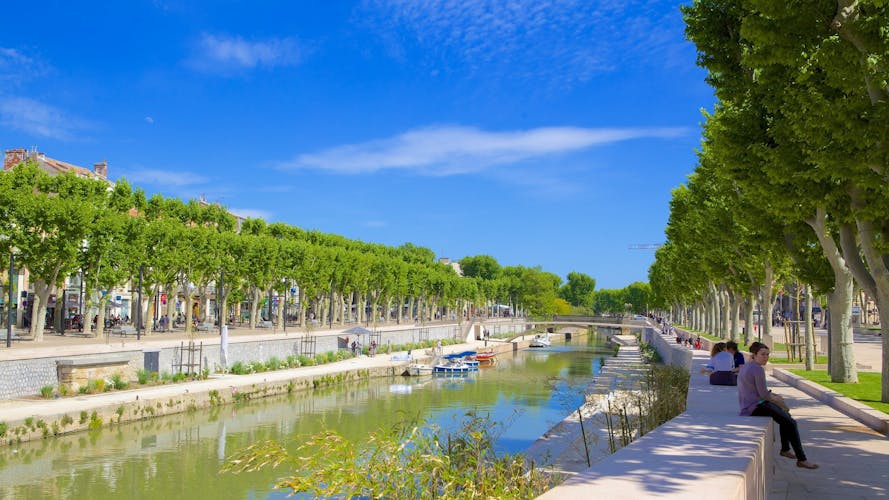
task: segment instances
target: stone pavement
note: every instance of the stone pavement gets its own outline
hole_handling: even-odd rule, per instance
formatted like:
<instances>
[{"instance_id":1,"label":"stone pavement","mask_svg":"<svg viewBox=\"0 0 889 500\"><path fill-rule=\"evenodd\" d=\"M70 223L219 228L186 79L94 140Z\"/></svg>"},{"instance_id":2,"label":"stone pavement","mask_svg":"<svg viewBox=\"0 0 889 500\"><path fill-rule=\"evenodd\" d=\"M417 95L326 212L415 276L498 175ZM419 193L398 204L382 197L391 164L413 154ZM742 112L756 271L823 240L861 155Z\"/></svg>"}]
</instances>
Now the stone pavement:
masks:
<instances>
[{"instance_id":1,"label":"stone pavement","mask_svg":"<svg viewBox=\"0 0 889 500\"><path fill-rule=\"evenodd\" d=\"M871 429L797 389L770 376L768 382L771 388L787 400L798 423L803 443L808 459L822 466L817 471L810 471L797 468L792 460L776 457L776 470L769 498L782 499L820 499L889 497L889 438ZM860 371L880 371L882 364L882 338L872 332L855 333L855 349L856 363Z\"/></svg>"},{"instance_id":2,"label":"stone pavement","mask_svg":"<svg viewBox=\"0 0 889 500\"><path fill-rule=\"evenodd\" d=\"M833 499L863 499L889 496L889 438L870 429L847 416L770 376L768 382L771 389L785 398L797 420L804 448L809 460L819 464L820 468L814 471L797 468L795 461L786 459L777 455L780 445L776 428L775 459L775 475L773 479L769 498L798 500Z\"/></svg>"}]
</instances>

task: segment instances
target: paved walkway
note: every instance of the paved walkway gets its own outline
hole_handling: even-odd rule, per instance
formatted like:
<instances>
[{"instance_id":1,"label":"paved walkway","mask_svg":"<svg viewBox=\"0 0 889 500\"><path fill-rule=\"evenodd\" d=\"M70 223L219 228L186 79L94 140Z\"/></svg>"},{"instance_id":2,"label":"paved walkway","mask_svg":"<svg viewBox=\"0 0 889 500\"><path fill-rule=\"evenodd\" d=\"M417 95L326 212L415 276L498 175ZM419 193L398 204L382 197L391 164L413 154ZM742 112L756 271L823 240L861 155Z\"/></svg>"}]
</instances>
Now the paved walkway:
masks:
<instances>
[{"instance_id":1,"label":"paved walkway","mask_svg":"<svg viewBox=\"0 0 889 500\"><path fill-rule=\"evenodd\" d=\"M798 423L805 451L810 461L820 464L820 469L813 471L797 468L795 462L776 455L781 443L775 442L775 474L769 498L780 499L863 499L889 496L889 438L870 429L796 389L789 386L769 376L769 387L787 400Z\"/></svg>"},{"instance_id":2,"label":"paved walkway","mask_svg":"<svg viewBox=\"0 0 889 500\"><path fill-rule=\"evenodd\" d=\"M810 396L770 376L768 382L771 388L787 400L798 423L804 447L808 458L821 466L817 471L810 471L797 468L794 461L776 455L780 444L776 443L775 475L770 496L775 499L842 499L889 497L889 438L869 428ZM882 338L874 332L855 333L855 349L856 363L860 371L880 372L882 364Z\"/></svg>"}]
</instances>

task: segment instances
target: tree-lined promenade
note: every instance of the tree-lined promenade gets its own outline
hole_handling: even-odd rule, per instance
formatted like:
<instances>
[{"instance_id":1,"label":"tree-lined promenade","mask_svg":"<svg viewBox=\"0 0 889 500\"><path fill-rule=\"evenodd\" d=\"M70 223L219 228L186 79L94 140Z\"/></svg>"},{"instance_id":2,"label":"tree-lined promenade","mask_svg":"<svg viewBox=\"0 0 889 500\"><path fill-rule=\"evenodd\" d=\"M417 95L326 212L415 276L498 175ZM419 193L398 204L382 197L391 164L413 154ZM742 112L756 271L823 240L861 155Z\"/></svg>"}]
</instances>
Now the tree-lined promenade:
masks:
<instances>
[{"instance_id":1,"label":"tree-lined promenade","mask_svg":"<svg viewBox=\"0 0 889 500\"><path fill-rule=\"evenodd\" d=\"M830 337L829 371L834 382L856 382L857 375L852 346L852 300L857 286L877 302L883 339L882 401L889 402L889 140L889 3L882 1L845 1L697 0L683 9L689 38L698 46L698 63L704 68L719 100L713 112L705 116L703 140L695 173L673 193L666 245L659 249L649 275L654 294L679 317L703 330L739 337L739 312L743 304L747 325L753 325L754 301L761 301L765 328L771 328L771 311L778 283L805 283L808 291L827 296ZM807 343L811 343L811 318L807 319Z\"/></svg>"},{"instance_id":2,"label":"tree-lined promenade","mask_svg":"<svg viewBox=\"0 0 889 500\"><path fill-rule=\"evenodd\" d=\"M461 259L464 275L460 277L450 265L435 261L434 251L409 243L396 247L351 240L340 236L257 219L245 219L238 229L236 218L219 205L146 195L123 180L114 183L68 174L52 176L31 163L23 163L0 175L0 250L5 256L14 251L17 267L29 269L33 290L33 318L45 318L50 295L62 289L66 278L80 273L84 287L85 311L96 311L97 321L84 320L85 334L105 322L106 306L117 288L142 286L142 318L176 317L176 298L181 298L187 331L193 327L193 303L216 299L223 319L229 317L228 307L250 301L249 328L256 328L262 299L273 294L297 304L296 322L306 327L311 313L320 322L338 326L347 321L372 323L380 319L401 321L402 317L424 321L479 313L498 316L505 310L543 316L571 312L573 308L609 312L642 311L649 301L647 285L635 284L625 290L594 291L596 280L581 273L570 273L564 286L559 276L534 267L500 266L493 257L483 255ZM31 321L32 339L42 341L44 321ZM157 295L167 293L166 311L154 311ZM281 326L286 307L277 307L277 324ZM289 298L291 288L299 288L299 297ZM143 321L149 334L153 322Z\"/></svg>"}]
</instances>

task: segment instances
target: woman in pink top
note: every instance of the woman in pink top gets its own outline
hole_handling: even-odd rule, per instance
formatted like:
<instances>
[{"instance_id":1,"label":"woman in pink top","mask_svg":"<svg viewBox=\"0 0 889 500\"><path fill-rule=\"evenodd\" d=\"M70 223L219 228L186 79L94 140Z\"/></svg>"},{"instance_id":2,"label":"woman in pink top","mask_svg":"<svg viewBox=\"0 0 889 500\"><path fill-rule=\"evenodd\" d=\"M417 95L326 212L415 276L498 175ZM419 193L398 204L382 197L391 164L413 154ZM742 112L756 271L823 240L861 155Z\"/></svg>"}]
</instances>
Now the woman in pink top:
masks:
<instances>
[{"instance_id":1,"label":"woman in pink top","mask_svg":"<svg viewBox=\"0 0 889 500\"><path fill-rule=\"evenodd\" d=\"M738 391L740 407L740 416L769 416L779 424L781 447L780 455L792 459L796 459L798 467L808 469L817 469L818 465L808 461L803 450L796 421L791 416L782 398L768 390L766 384L764 367L767 363L769 358L769 348L762 343L754 342L750 347L750 351L753 356L753 362L742 365L738 377Z\"/></svg>"}]
</instances>

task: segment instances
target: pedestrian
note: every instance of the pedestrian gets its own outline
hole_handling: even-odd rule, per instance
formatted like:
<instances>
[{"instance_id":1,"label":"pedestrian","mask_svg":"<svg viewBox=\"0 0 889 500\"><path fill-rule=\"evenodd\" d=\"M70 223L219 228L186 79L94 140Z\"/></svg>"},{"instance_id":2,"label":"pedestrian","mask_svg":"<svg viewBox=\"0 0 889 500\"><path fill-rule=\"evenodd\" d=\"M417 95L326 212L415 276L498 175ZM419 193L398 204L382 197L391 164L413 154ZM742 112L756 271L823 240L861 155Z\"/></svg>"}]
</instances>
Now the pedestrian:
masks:
<instances>
[{"instance_id":1,"label":"pedestrian","mask_svg":"<svg viewBox=\"0 0 889 500\"><path fill-rule=\"evenodd\" d=\"M782 398L768 390L766 383L764 366L768 363L770 351L767 345L755 341L750 347L750 351L753 356L753 362L744 364L741 369L738 378L738 391L740 410L740 416L767 416L772 418L779 426L781 444L780 455L784 457L797 460L797 467L807 469L818 469L818 465L808 461L802 446L797 424L789 412L789 408Z\"/></svg>"},{"instance_id":2,"label":"pedestrian","mask_svg":"<svg viewBox=\"0 0 889 500\"><path fill-rule=\"evenodd\" d=\"M732 354L733 358L734 366L734 371L739 371L740 367L745 364L745 358L743 353L739 352L737 343L733 341L726 342L726 351Z\"/></svg>"}]
</instances>

